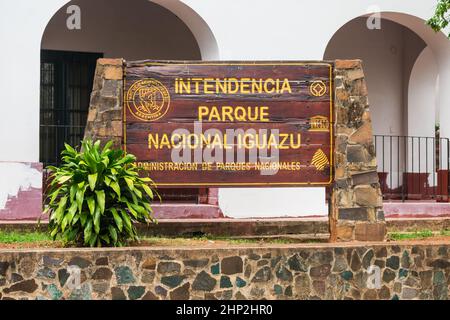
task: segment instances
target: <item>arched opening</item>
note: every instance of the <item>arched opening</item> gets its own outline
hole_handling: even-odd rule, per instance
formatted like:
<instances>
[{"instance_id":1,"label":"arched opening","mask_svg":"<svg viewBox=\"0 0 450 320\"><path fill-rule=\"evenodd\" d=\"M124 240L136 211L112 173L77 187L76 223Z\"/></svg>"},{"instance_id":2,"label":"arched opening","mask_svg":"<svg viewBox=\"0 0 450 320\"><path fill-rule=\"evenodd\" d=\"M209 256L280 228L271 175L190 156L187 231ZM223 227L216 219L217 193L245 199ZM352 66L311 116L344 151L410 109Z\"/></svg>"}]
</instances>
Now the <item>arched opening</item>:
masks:
<instances>
[{"instance_id":1,"label":"arched opening","mask_svg":"<svg viewBox=\"0 0 450 320\"><path fill-rule=\"evenodd\" d=\"M97 58L123 58L127 60L156 59L165 60L200 60L205 57L209 59L217 59L217 45L211 31L202 19L187 6L177 1L172 1L169 9L150 0L134 0L125 2L120 0L72 0L58 10L49 21L42 36L41 47L40 121L40 160L44 165L58 164L59 154L65 142L76 145L82 140L87 117L95 67ZM207 191L196 189L173 189L162 191L163 198L167 201L199 202Z\"/></svg>"},{"instance_id":2,"label":"arched opening","mask_svg":"<svg viewBox=\"0 0 450 320\"><path fill-rule=\"evenodd\" d=\"M371 28L366 16L358 17L348 22L339 29L329 41L323 59L362 59L368 88L377 155L379 174L385 200L437 200L448 199L448 167L449 160L446 156L448 149L447 139L441 139L438 134L440 106L437 102L442 94L439 90L439 55L448 49L448 40L440 34L436 34L419 18L402 13L380 13L380 28Z\"/></svg>"},{"instance_id":3,"label":"arched opening","mask_svg":"<svg viewBox=\"0 0 450 320\"><path fill-rule=\"evenodd\" d=\"M369 93L374 133L378 135L407 135L408 130L406 114L408 105L408 84L411 71L418 56L426 46L425 42L411 30L397 23L385 19L381 20L381 29L368 29L366 24L367 18L359 17L346 24L336 32L328 44L323 59L362 59Z\"/></svg>"}]
</instances>

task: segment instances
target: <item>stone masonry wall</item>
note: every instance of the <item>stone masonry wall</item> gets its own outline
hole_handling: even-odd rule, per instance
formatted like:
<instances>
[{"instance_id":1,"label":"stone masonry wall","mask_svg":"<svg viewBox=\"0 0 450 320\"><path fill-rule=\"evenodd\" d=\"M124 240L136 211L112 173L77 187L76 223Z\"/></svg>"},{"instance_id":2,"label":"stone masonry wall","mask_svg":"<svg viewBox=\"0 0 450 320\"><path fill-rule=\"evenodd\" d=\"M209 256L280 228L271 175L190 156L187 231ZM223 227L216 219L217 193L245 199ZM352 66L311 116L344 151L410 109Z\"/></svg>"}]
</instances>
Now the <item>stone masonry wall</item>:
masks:
<instances>
[{"instance_id":1,"label":"stone masonry wall","mask_svg":"<svg viewBox=\"0 0 450 320\"><path fill-rule=\"evenodd\" d=\"M109 140L113 140L116 147L121 147L123 134L123 61L122 59L98 59L96 68L91 97L85 134L85 138L90 138L95 141L99 139L104 142Z\"/></svg>"},{"instance_id":2,"label":"stone masonry wall","mask_svg":"<svg viewBox=\"0 0 450 320\"><path fill-rule=\"evenodd\" d=\"M386 232L386 226L382 209L382 195L377 172L377 167L367 89L361 62L360 60L336 60L335 65L335 151L334 155L335 179L332 196L333 209L330 217L331 241L348 241L352 240L365 241L380 241L384 239Z\"/></svg>"},{"instance_id":3,"label":"stone masonry wall","mask_svg":"<svg viewBox=\"0 0 450 320\"><path fill-rule=\"evenodd\" d=\"M450 280L450 244L425 245L417 243L407 245L401 244L351 245L341 246L319 245L243 248L203 248L167 249L137 248L102 249L1 250L0 255L0 299L68 299L72 300L87 299L174 299L344 299L448 299ZM368 288L369 267L379 266L381 282L380 288ZM79 288L71 286L74 273L71 269L80 271Z\"/></svg>"}]
</instances>

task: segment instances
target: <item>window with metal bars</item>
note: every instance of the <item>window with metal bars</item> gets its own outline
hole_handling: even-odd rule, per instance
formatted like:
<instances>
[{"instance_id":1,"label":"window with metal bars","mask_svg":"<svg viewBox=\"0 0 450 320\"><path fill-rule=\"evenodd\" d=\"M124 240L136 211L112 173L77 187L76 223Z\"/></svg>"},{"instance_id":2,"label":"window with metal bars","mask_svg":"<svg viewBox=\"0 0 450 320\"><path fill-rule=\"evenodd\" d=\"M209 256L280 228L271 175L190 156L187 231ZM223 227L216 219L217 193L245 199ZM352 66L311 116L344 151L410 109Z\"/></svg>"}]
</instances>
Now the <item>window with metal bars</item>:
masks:
<instances>
[{"instance_id":1,"label":"window with metal bars","mask_svg":"<svg viewBox=\"0 0 450 320\"><path fill-rule=\"evenodd\" d=\"M58 165L61 152L66 142L72 145L79 145L83 137L88 111L96 63L97 59L104 55L100 53L70 52L65 51L41 50L40 99L40 161L45 165Z\"/></svg>"}]
</instances>

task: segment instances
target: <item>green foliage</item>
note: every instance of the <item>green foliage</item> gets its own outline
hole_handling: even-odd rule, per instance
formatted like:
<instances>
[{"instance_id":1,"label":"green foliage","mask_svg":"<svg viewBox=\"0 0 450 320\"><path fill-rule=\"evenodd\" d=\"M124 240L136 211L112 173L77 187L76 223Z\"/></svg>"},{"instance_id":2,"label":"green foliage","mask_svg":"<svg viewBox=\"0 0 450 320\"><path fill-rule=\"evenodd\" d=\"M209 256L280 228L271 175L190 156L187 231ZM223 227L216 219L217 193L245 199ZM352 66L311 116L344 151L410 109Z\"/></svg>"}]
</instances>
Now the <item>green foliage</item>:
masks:
<instances>
[{"instance_id":1,"label":"green foliage","mask_svg":"<svg viewBox=\"0 0 450 320\"><path fill-rule=\"evenodd\" d=\"M418 239L429 238L434 236L434 233L430 230L420 230L422 231L408 232L395 232L389 233L389 238L393 240L411 240Z\"/></svg>"},{"instance_id":2,"label":"green foliage","mask_svg":"<svg viewBox=\"0 0 450 320\"><path fill-rule=\"evenodd\" d=\"M37 231L29 232L7 231L0 230L0 243L5 243L9 244L14 243L23 243L40 242L49 241L51 240L48 234L41 232L35 232Z\"/></svg>"},{"instance_id":3,"label":"green foliage","mask_svg":"<svg viewBox=\"0 0 450 320\"><path fill-rule=\"evenodd\" d=\"M434 16L427 21L427 24L432 27L431 28L437 32L442 30L446 28L449 24L450 20L450 0L439 0L439 1L436 8ZM450 32L448 35L449 39L450 37Z\"/></svg>"},{"instance_id":4,"label":"green foliage","mask_svg":"<svg viewBox=\"0 0 450 320\"><path fill-rule=\"evenodd\" d=\"M59 235L63 241L87 246L122 246L127 241L139 240L133 222L157 222L152 216L151 202L155 194L153 182L150 178L139 177L138 172L139 168L134 165L136 159L134 155L126 154L121 150L111 149L112 142L108 142L101 150L99 141L94 142L87 140L82 142L82 151L78 151L65 143L65 150L61 153L63 164L59 167L47 167L52 172L49 176L49 190L44 213L49 213L49 221L50 235L54 239Z\"/></svg>"}]
</instances>

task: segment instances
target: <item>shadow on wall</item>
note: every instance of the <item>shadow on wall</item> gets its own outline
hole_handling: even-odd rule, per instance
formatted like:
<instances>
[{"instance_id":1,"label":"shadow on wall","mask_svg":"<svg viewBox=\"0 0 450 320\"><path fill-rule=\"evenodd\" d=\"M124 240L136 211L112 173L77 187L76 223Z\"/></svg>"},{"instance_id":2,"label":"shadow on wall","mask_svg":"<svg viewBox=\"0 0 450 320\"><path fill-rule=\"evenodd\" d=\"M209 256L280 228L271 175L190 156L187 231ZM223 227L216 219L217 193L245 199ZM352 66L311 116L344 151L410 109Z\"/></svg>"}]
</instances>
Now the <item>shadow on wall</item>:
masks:
<instances>
[{"instance_id":1,"label":"shadow on wall","mask_svg":"<svg viewBox=\"0 0 450 320\"><path fill-rule=\"evenodd\" d=\"M199 46L193 34L180 18L168 10L147 0L139 0L127 1L125 11L123 0L75 0L70 2L56 13L49 22L45 30L41 44L42 49L90 52L101 52L106 57L122 57L128 60L153 59L168 59L201 60L201 56ZM65 12L68 5L78 5L81 10L81 30L69 30L66 25L66 21L69 15Z\"/></svg>"}]
</instances>

